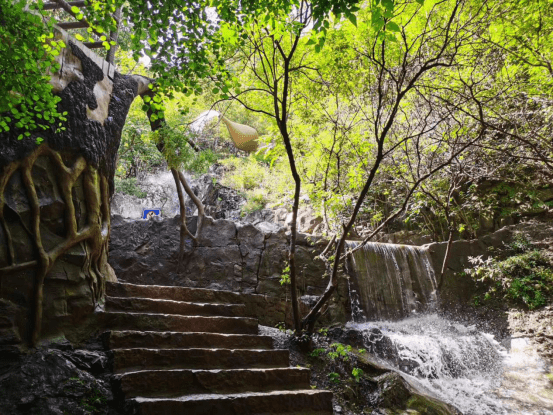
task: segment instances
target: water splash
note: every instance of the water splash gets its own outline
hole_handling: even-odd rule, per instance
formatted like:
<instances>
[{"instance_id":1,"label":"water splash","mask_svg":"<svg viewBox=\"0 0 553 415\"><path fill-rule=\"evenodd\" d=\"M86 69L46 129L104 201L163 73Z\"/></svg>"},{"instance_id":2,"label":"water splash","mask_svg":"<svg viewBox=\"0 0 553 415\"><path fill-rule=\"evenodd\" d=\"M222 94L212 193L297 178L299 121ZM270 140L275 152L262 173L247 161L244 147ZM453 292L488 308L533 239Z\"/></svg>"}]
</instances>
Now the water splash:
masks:
<instances>
[{"instance_id":1,"label":"water splash","mask_svg":"<svg viewBox=\"0 0 553 415\"><path fill-rule=\"evenodd\" d=\"M423 247L380 243L368 243L350 255L357 291L360 305L365 315L372 319L383 320L396 320L414 314L434 309L436 302L436 292L437 284L428 249ZM351 242L346 243L349 249L357 248L358 242Z\"/></svg>"},{"instance_id":2,"label":"water splash","mask_svg":"<svg viewBox=\"0 0 553 415\"><path fill-rule=\"evenodd\" d=\"M359 323L348 323L349 327L363 332L367 350L382 359L385 364L402 372L407 379L421 390L443 401L453 405L466 415L509 415L514 414L553 415L553 401L543 397L548 387L544 363L537 357L526 351L522 354L514 347L508 350L503 347L490 335L480 332L473 326L465 326L445 319L435 314L407 318L401 321L386 321Z\"/></svg>"}]
</instances>

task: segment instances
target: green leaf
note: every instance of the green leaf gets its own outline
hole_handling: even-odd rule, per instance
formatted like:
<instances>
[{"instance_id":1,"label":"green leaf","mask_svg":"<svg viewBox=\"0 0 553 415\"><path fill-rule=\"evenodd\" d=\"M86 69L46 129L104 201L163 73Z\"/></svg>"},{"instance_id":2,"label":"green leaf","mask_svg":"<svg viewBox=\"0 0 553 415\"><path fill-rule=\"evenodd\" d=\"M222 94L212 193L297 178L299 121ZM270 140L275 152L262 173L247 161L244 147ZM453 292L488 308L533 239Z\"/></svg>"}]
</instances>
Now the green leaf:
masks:
<instances>
[{"instance_id":1,"label":"green leaf","mask_svg":"<svg viewBox=\"0 0 553 415\"><path fill-rule=\"evenodd\" d=\"M72 6L71 9L72 12L76 14L79 14L80 13L80 9L78 7L74 6Z\"/></svg>"},{"instance_id":2,"label":"green leaf","mask_svg":"<svg viewBox=\"0 0 553 415\"><path fill-rule=\"evenodd\" d=\"M388 10L390 10L390 11L394 9L394 1L392 0L382 0L381 2L384 7Z\"/></svg>"},{"instance_id":3,"label":"green leaf","mask_svg":"<svg viewBox=\"0 0 553 415\"><path fill-rule=\"evenodd\" d=\"M349 21L356 27L357 27L357 20L356 15L352 13L348 13L347 18L348 16Z\"/></svg>"},{"instance_id":4,"label":"green leaf","mask_svg":"<svg viewBox=\"0 0 553 415\"><path fill-rule=\"evenodd\" d=\"M399 26L394 22L388 22L386 25L386 29L395 32L399 32L400 30Z\"/></svg>"}]
</instances>

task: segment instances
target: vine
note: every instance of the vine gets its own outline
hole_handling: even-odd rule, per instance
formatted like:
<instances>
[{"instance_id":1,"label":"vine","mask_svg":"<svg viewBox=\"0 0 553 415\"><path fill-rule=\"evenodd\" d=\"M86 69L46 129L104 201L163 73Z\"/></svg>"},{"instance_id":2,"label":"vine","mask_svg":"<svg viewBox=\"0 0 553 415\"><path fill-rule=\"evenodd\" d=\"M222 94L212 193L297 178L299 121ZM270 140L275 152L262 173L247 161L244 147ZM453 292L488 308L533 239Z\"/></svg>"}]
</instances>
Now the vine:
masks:
<instances>
[{"instance_id":1,"label":"vine","mask_svg":"<svg viewBox=\"0 0 553 415\"><path fill-rule=\"evenodd\" d=\"M109 205L109 185L106 177L102 175L82 157L77 158L71 167L67 167L60 153L43 144L25 159L6 165L0 180L0 222L6 235L9 265L0 269L0 274L5 275L31 268L36 268L33 321L32 325L31 344L36 345L40 337L42 321L44 286L45 278L59 258L71 248L79 243L88 242L82 245L87 252L85 267L94 305L101 299L105 290L105 284L100 265L107 256L110 224ZM49 250L44 247L40 230L41 220L39 199L32 176L32 169L40 156L46 156L53 162L57 170L61 192L65 205L65 218L66 234L64 240ZM24 187L30 204L32 217L30 233L37 252L37 259L20 263L16 261L12 237L4 215L5 198L4 194L11 177L20 169ZM72 197L72 191L77 181L82 175L87 211L87 223L82 229L78 229L74 203Z\"/></svg>"}]
</instances>

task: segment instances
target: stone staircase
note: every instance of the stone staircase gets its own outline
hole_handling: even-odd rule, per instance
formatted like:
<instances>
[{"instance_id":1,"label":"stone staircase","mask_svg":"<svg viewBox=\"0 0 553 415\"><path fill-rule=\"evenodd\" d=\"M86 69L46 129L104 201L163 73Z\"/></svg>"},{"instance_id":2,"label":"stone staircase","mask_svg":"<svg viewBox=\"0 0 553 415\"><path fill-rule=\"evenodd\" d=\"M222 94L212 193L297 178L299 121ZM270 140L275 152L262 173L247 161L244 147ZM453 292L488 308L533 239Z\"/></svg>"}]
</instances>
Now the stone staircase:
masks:
<instances>
[{"instance_id":1,"label":"stone staircase","mask_svg":"<svg viewBox=\"0 0 553 415\"><path fill-rule=\"evenodd\" d=\"M332 392L311 389L309 385L310 373L307 368L289 368L289 351L273 349L272 337L258 335L258 323L256 318L245 317L246 309L241 302L241 293L181 287L147 286L107 282L104 318L106 326L111 330L104 335L105 345L112 350L116 388L124 397L129 413L138 415L213 414L276 414L315 415L332 414Z\"/></svg>"}]
</instances>

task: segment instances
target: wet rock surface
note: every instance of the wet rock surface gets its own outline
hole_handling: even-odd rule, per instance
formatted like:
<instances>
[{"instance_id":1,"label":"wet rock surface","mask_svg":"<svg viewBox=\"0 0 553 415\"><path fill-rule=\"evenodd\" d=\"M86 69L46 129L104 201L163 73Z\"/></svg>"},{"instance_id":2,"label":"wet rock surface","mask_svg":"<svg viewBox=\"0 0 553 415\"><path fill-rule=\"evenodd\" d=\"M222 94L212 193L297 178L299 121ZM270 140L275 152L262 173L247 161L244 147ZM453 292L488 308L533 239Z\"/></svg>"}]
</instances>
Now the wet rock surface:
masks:
<instances>
[{"instance_id":1,"label":"wet rock surface","mask_svg":"<svg viewBox=\"0 0 553 415\"><path fill-rule=\"evenodd\" d=\"M58 342L27 354L3 354L0 358L0 413L14 415L56 415L60 414L77 415L99 414L106 415L119 415L110 384L109 358L107 353L101 350L73 349L69 342Z\"/></svg>"},{"instance_id":2,"label":"wet rock surface","mask_svg":"<svg viewBox=\"0 0 553 415\"><path fill-rule=\"evenodd\" d=\"M272 337L276 348L289 348L291 365L311 368L311 388L328 389L333 391L333 406L335 414L353 415L364 414L395 414L460 415L457 409L420 392L397 372L383 366L374 359L371 354L365 352L361 347L353 346L350 352L333 358L329 357L328 351L335 350L332 345L339 343L352 346L348 341L359 342L359 331L355 335L355 330L338 328L328 330L327 335L314 335L307 350L285 332L273 328L260 326L260 334ZM357 380L352 374L354 367L362 371Z\"/></svg>"},{"instance_id":3,"label":"wet rock surface","mask_svg":"<svg viewBox=\"0 0 553 415\"><path fill-rule=\"evenodd\" d=\"M510 310L508 313L508 319L509 325L513 338L529 338L534 344L539 354L545 359L551 367L551 372L553 372L553 305L549 305L539 310L528 311L523 313L516 310Z\"/></svg>"}]
</instances>

